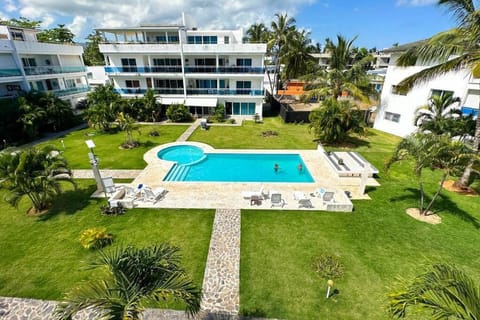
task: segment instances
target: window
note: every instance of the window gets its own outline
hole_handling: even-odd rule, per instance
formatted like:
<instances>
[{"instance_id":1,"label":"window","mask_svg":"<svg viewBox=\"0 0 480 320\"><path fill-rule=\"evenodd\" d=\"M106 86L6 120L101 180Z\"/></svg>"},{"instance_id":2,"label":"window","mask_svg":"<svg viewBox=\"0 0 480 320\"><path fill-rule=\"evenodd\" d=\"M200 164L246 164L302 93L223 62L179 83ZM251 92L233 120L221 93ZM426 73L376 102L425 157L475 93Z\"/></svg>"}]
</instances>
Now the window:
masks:
<instances>
[{"instance_id":1,"label":"window","mask_svg":"<svg viewBox=\"0 0 480 320\"><path fill-rule=\"evenodd\" d=\"M65 85L67 89L70 88L74 88L76 87L75 80L73 79L66 79L65 81Z\"/></svg>"},{"instance_id":2,"label":"window","mask_svg":"<svg viewBox=\"0 0 480 320\"><path fill-rule=\"evenodd\" d=\"M431 92L431 97L435 96L444 97L442 96L448 95L453 96L454 92L452 91L442 90L436 89L432 89Z\"/></svg>"},{"instance_id":3,"label":"window","mask_svg":"<svg viewBox=\"0 0 480 320\"><path fill-rule=\"evenodd\" d=\"M33 67L37 66L35 58L22 58L22 62L25 68L26 67Z\"/></svg>"},{"instance_id":4,"label":"window","mask_svg":"<svg viewBox=\"0 0 480 320\"><path fill-rule=\"evenodd\" d=\"M197 88L216 88L217 86L217 81L215 80L204 79L200 80L196 80L196 84Z\"/></svg>"},{"instance_id":5,"label":"window","mask_svg":"<svg viewBox=\"0 0 480 320\"><path fill-rule=\"evenodd\" d=\"M124 72L137 72L136 63L136 59L132 58L123 58L122 57L121 62L123 69Z\"/></svg>"},{"instance_id":6,"label":"window","mask_svg":"<svg viewBox=\"0 0 480 320\"><path fill-rule=\"evenodd\" d=\"M235 61L237 61L237 66L252 66L252 59L250 58L239 58Z\"/></svg>"},{"instance_id":7,"label":"window","mask_svg":"<svg viewBox=\"0 0 480 320\"><path fill-rule=\"evenodd\" d=\"M232 115L254 115L255 113L255 107L256 107L255 103L250 103L244 102L240 103L238 102L234 102L233 105Z\"/></svg>"},{"instance_id":8,"label":"window","mask_svg":"<svg viewBox=\"0 0 480 320\"><path fill-rule=\"evenodd\" d=\"M408 93L404 90L400 89L400 87L396 85L392 85L391 92L392 94L401 95L405 95Z\"/></svg>"},{"instance_id":9,"label":"window","mask_svg":"<svg viewBox=\"0 0 480 320\"><path fill-rule=\"evenodd\" d=\"M397 122L397 124L400 120L401 115L396 113L386 112L385 111L384 119L394 122Z\"/></svg>"},{"instance_id":10,"label":"window","mask_svg":"<svg viewBox=\"0 0 480 320\"><path fill-rule=\"evenodd\" d=\"M229 44L229 36L224 36L224 44Z\"/></svg>"},{"instance_id":11,"label":"window","mask_svg":"<svg viewBox=\"0 0 480 320\"><path fill-rule=\"evenodd\" d=\"M155 87L158 88L183 88L183 82L182 80L178 80L160 79L155 79Z\"/></svg>"},{"instance_id":12,"label":"window","mask_svg":"<svg viewBox=\"0 0 480 320\"><path fill-rule=\"evenodd\" d=\"M162 36L156 36L156 42L162 43L166 43L167 41L167 37L164 35L160 35Z\"/></svg>"},{"instance_id":13,"label":"window","mask_svg":"<svg viewBox=\"0 0 480 320\"><path fill-rule=\"evenodd\" d=\"M217 36L188 36L187 39L187 43L190 44L217 44L218 39Z\"/></svg>"},{"instance_id":14,"label":"window","mask_svg":"<svg viewBox=\"0 0 480 320\"><path fill-rule=\"evenodd\" d=\"M179 38L178 35L168 35L168 37L167 38L169 43L177 43L179 42Z\"/></svg>"},{"instance_id":15,"label":"window","mask_svg":"<svg viewBox=\"0 0 480 320\"><path fill-rule=\"evenodd\" d=\"M140 87L140 83L139 80L125 80L126 87L129 88L138 88Z\"/></svg>"},{"instance_id":16,"label":"window","mask_svg":"<svg viewBox=\"0 0 480 320\"><path fill-rule=\"evenodd\" d=\"M237 94L250 94L251 85L251 81L238 81L236 82Z\"/></svg>"},{"instance_id":17,"label":"window","mask_svg":"<svg viewBox=\"0 0 480 320\"><path fill-rule=\"evenodd\" d=\"M11 36L13 40L22 41L24 41L24 35L22 31L16 31L12 30L11 32Z\"/></svg>"}]
</instances>

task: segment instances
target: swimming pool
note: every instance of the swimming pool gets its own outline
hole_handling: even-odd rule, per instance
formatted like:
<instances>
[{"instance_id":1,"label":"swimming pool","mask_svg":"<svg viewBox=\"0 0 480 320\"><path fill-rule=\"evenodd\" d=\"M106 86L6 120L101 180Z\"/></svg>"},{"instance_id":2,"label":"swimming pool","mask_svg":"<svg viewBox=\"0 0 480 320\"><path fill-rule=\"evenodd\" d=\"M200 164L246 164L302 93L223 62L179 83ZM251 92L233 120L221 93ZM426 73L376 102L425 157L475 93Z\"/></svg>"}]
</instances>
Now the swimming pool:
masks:
<instances>
[{"instance_id":1,"label":"swimming pool","mask_svg":"<svg viewBox=\"0 0 480 320\"><path fill-rule=\"evenodd\" d=\"M178 162L170 170L162 181L194 181L217 182L281 182L310 183L314 181L307 167L299 154L267 153L204 153L202 149L195 146L187 145L180 145L166 148L159 151L157 155L160 159ZM274 165L278 165L276 170Z\"/></svg>"}]
</instances>

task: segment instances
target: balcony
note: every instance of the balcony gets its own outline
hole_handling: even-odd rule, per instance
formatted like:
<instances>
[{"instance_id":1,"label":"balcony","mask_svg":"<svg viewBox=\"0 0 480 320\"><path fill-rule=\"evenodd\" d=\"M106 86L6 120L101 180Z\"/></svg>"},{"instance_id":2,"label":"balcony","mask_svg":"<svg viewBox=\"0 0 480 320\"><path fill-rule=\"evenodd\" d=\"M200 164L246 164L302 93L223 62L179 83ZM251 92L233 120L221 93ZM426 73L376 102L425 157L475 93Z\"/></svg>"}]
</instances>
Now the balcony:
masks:
<instances>
[{"instance_id":1,"label":"balcony","mask_svg":"<svg viewBox=\"0 0 480 320\"><path fill-rule=\"evenodd\" d=\"M52 91L57 97L61 97L75 94L82 93L90 91L90 87L88 86L81 86L72 88L64 89L54 90Z\"/></svg>"},{"instance_id":2,"label":"balcony","mask_svg":"<svg viewBox=\"0 0 480 320\"><path fill-rule=\"evenodd\" d=\"M225 89L203 88L196 88L194 89L187 89L187 94L192 95L242 95L257 96L261 96L265 95L263 90L255 89Z\"/></svg>"},{"instance_id":3,"label":"balcony","mask_svg":"<svg viewBox=\"0 0 480 320\"><path fill-rule=\"evenodd\" d=\"M265 68L260 67L240 66L228 66L224 67L206 66L186 66L185 69L185 73L207 73L230 74L264 74Z\"/></svg>"},{"instance_id":4,"label":"balcony","mask_svg":"<svg viewBox=\"0 0 480 320\"><path fill-rule=\"evenodd\" d=\"M108 73L180 73L183 71L182 70L181 66L165 66L145 67L130 66L126 67L105 67L105 72Z\"/></svg>"},{"instance_id":5,"label":"balcony","mask_svg":"<svg viewBox=\"0 0 480 320\"><path fill-rule=\"evenodd\" d=\"M201 88L191 88L187 90L187 94L190 95L237 95L260 96L264 96L264 90L256 89L223 89ZM155 94L161 94L184 95L184 88L153 88ZM148 90L143 88L116 88L115 91L120 94L143 94Z\"/></svg>"},{"instance_id":6,"label":"balcony","mask_svg":"<svg viewBox=\"0 0 480 320\"><path fill-rule=\"evenodd\" d=\"M21 76L22 74L20 69L0 69L0 77L8 77L17 76Z\"/></svg>"},{"instance_id":7,"label":"balcony","mask_svg":"<svg viewBox=\"0 0 480 320\"><path fill-rule=\"evenodd\" d=\"M56 66L38 66L36 67L24 67L25 74L28 75L37 75L54 74L67 73L86 72L86 67L82 66L68 66L64 67Z\"/></svg>"},{"instance_id":8,"label":"balcony","mask_svg":"<svg viewBox=\"0 0 480 320\"><path fill-rule=\"evenodd\" d=\"M222 74L264 74L266 68L260 67L236 67L232 66L228 67L202 66L185 66L185 73L199 73ZM108 73L181 73L182 71L181 66L162 66L146 67L128 66L126 67L105 67L105 72Z\"/></svg>"}]
</instances>

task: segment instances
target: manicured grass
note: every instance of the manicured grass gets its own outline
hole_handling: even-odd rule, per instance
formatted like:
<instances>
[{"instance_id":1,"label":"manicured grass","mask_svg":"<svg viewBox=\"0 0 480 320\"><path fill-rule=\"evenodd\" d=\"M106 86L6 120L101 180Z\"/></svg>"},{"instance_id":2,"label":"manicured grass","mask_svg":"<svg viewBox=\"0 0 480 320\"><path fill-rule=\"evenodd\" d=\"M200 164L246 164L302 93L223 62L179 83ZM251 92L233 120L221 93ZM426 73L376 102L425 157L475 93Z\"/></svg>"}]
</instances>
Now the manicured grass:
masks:
<instances>
[{"instance_id":1,"label":"manicured grass","mask_svg":"<svg viewBox=\"0 0 480 320\"><path fill-rule=\"evenodd\" d=\"M167 242L181 248L182 264L198 285L202 285L204 271L215 210L135 209L129 210L125 215L114 217L100 215L99 205L105 204L105 199L89 199L95 188L93 180L79 181L78 191L68 191L59 198L47 216L40 218L26 216L27 203L23 203L17 212L2 200L0 204L0 241L1 245L0 256L0 296L9 296L48 299L60 299L66 291L77 285L82 280L90 279L93 270L85 270L86 262L97 256L95 250L84 249L79 242L80 233L87 228L105 226L114 236L114 243L106 249L121 245L147 246L162 242Z\"/></svg>"},{"instance_id":2,"label":"manicured grass","mask_svg":"<svg viewBox=\"0 0 480 320\"><path fill-rule=\"evenodd\" d=\"M90 168L88 154L89 150L84 141L92 139L97 147L94 150L95 154L100 158L100 169L142 169L147 165L143 159L143 154L155 146L166 143L175 141L188 127L188 125L145 125L139 127L138 131L133 132L133 137L141 143L140 147L126 150L118 148L125 139L125 132L109 133L102 133L90 128L70 133L63 137L49 141L48 144L53 144L62 150L71 167L75 169L86 169ZM158 136L150 136L149 131L156 129L161 134ZM64 141L65 148L63 148L60 140Z\"/></svg>"},{"instance_id":3,"label":"manicured grass","mask_svg":"<svg viewBox=\"0 0 480 320\"><path fill-rule=\"evenodd\" d=\"M208 130L204 130L198 129L190 136L189 141L196 141L205 143L219 149L225 148L226 149L315 149L317 144L313 140L313 136L308 130L308 125L302 124L285 124L280 117L264 118L263 123L256 123L252 121L244 121L242 126L210 126ZM271 136L265 137L261 135L266 131L274 131L278 132L278 136Z\"/></svg>"},{"instance_id":4,"label":"manicured grass","mask_svg":"<svg viewBox=\"0 0 480 320\"><path fill-rule=\"evenodd\" d=\"M478 247L480 240L480 201L478 197L467 197L444 191L435 206L443 221L441 225L430 225L414 220L405 214L405 208L418 206L417 182L408 163L396 165L388 176L384 173L382 165L393 146L391 142L399 139L374 131L368 136L371 148L365 146L355 148L381 169L380 187L369 189L372 200L354 201L355 209L354 213L334 213L307 211L292 212L251 210L242 212L241 309L246 312L255 311L263 316L287 319L387 319L386 298L390 288L394 286L397 276L410 277L423 271L422 265L437 262L448 262L457 264L480 283L480 257ZM338 254L347 271L344 277L335 281L339 293L326 300L326 280L320 279L312 269L312 259L323 252ZM438 172L425 171L426 190L432 194L439 180Z\"/></svg>"}]
</instances>

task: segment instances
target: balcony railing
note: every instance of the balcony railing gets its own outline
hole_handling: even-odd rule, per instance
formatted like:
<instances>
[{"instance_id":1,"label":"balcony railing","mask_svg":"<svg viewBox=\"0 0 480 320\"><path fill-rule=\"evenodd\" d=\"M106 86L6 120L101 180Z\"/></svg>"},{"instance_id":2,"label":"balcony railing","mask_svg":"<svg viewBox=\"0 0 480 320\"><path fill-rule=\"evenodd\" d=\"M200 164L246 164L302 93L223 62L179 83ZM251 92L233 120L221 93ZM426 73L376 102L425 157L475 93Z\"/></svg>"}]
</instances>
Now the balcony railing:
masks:
<instances>
[{"instance_id":1,"label":"balcony railing","mask_svg":"<svg viewBox=\"0 0 480 320\"><path fill-rule=\"evenodd\" d=\"M256 89L222 89L200 88L187 88L187 94L192 95L239 95L260 96L264 96L264 90ZM176 88L178 89L170 88L156 88L152 90L157 94L172 94L181 95L184 93L183 88ZM143 94L148 90L141 88L116 88L115 91L120 94Z\"/></svg>"},{"instance_id":2,"label":"balcony railing","mask_svg":"<svg viewBox=\"0 0 480 320\"><path fill-rule=\"evenodd\" d=\"M28 75L35 75L52 74L67 73L84 72L86 71L86 67L82 66L67 66L63 67L59 66L39 66L35 67L24 67L25 74Z\"/></svg>"},{"instance_id":3,"label":"balcony railing","mask_svg":"<svg viewBox=\"0 0 480 320\"><path fill-rule=\"evenodd\" d=\"M20 69L0 69L0 77L6 77L17 76L21 76L22 74Z\"/></svg>"},{"instance_id":4,"label":"balcony railing","mask_svg":"<svg viewBox=\"0 0 480 320\"><path fill-rule=\"evenodd\" d=\"M257 96L261 96L265 95L263 90L255 89L224 89L202 88L194 88L196 89L189 88L191 89L187 89L187 94L194 95L244 95Z\"/></svg>"},{"instance_id":5,"label":"balcony railing","mask_svg":"<svg viewBox=\"0 0 480 320\"><path fill-rule=\"evenodd\" d=\"M88 86L81 86L72 88L65 89L53 90L54 94L58 97L60 97L74 94L86 92L90 91L90 87Z\"/></svg>"},{"instance_id":6,"label":"balcony railing","mask_svg":"<svg viewBox=\"0 0 480 320\"><path fill-rule=\"evenodd\" d=\"M185 73L202 73L233 74L262 74L265 72L265 68L259 67L226 67L204 66L185 66ZM128 67L105 67L105 72L108 73L181 73L182 71L181 66L164 66L144 67L130 66Z\"/></svg>"}]
</instances>

